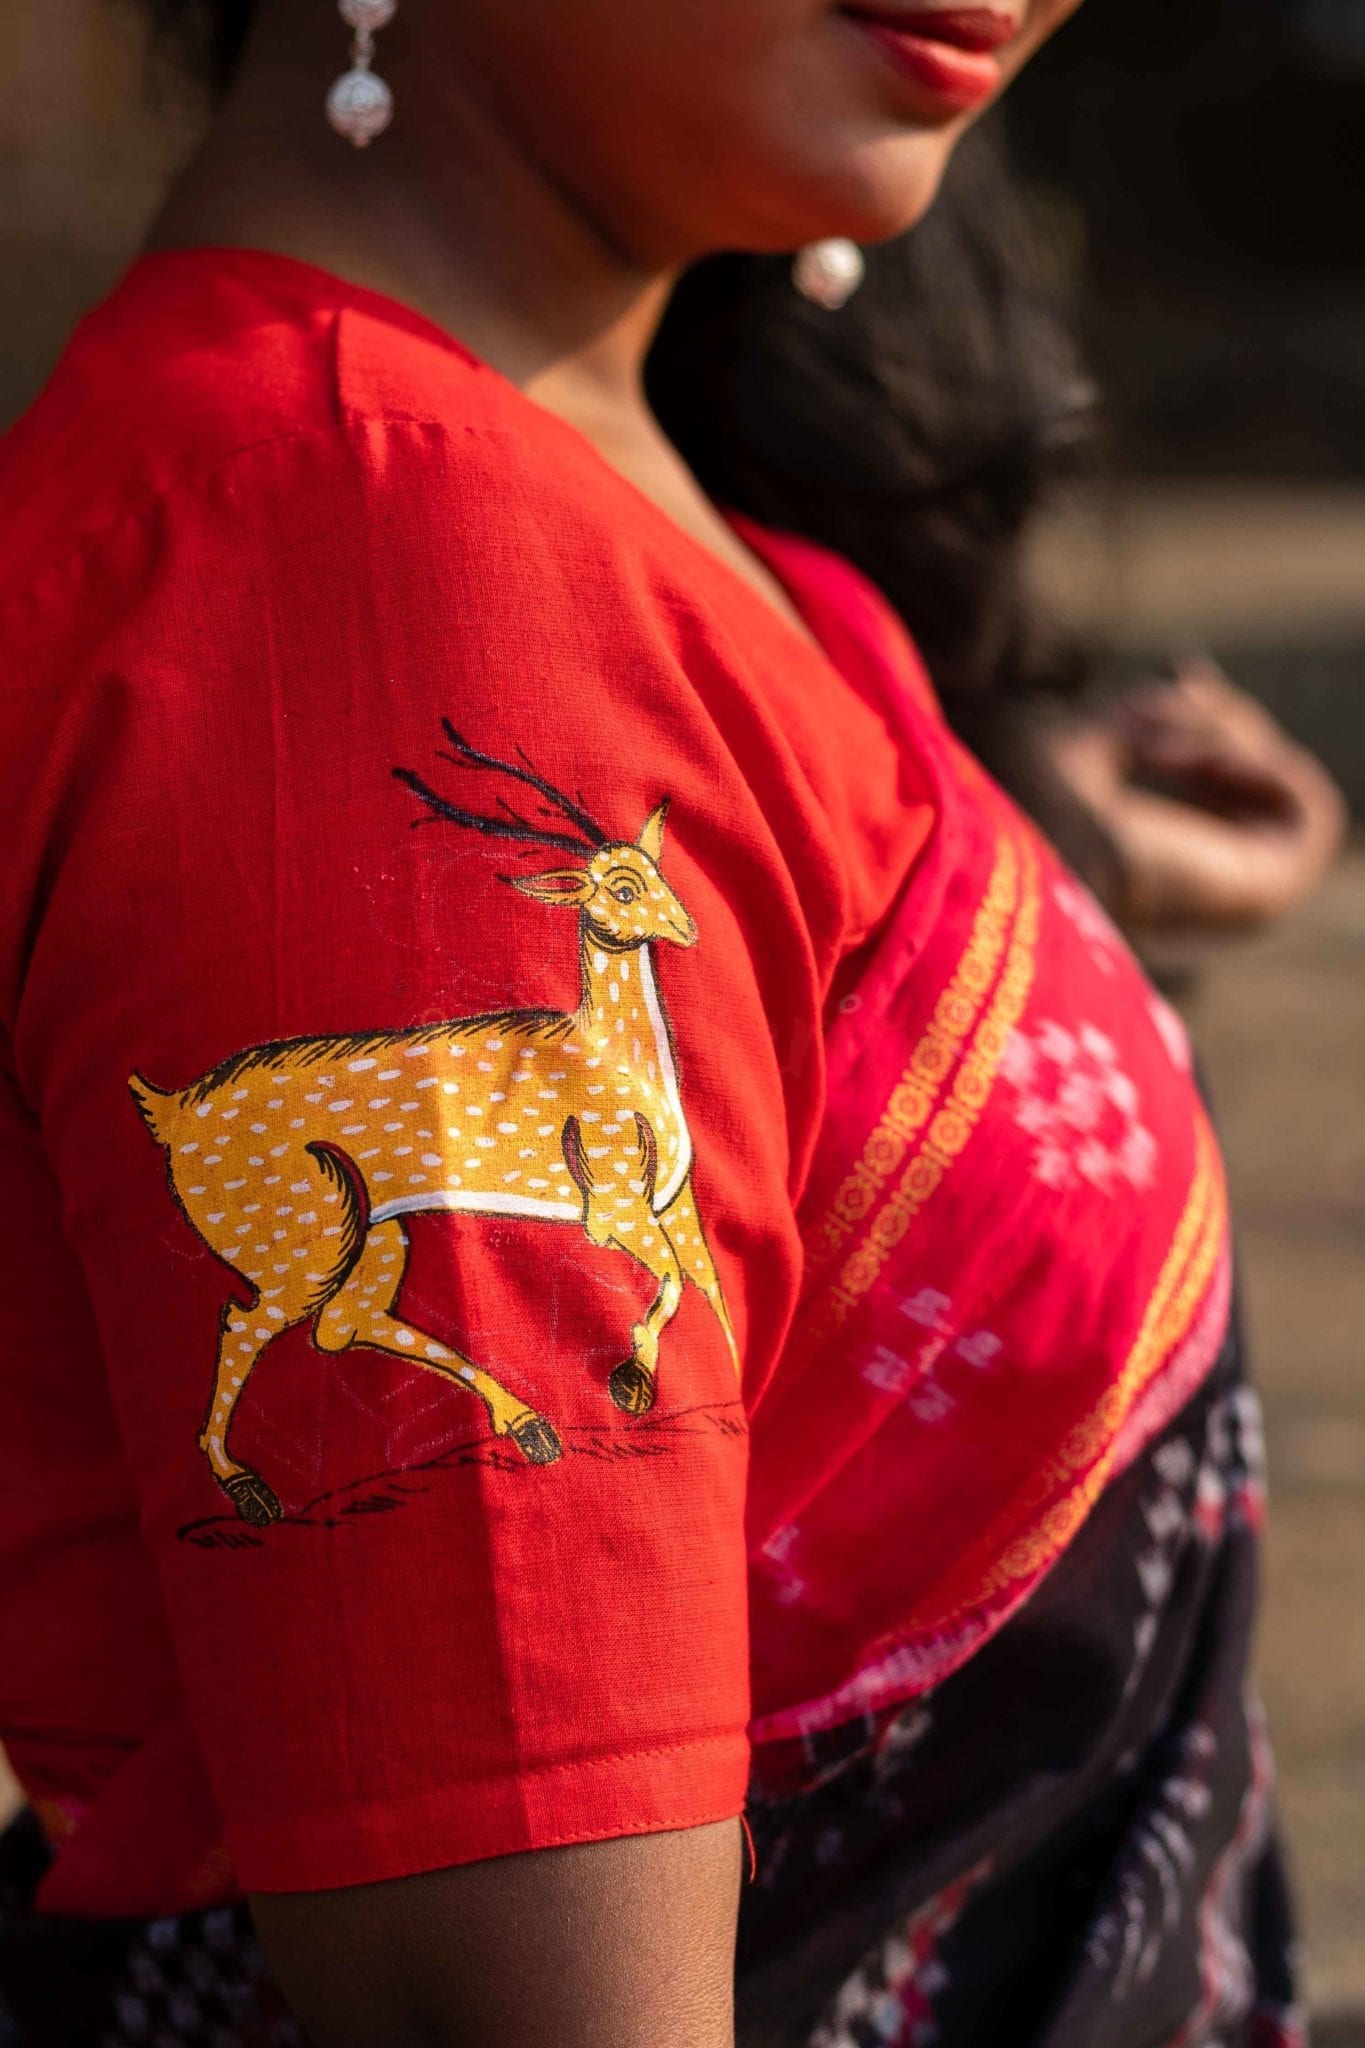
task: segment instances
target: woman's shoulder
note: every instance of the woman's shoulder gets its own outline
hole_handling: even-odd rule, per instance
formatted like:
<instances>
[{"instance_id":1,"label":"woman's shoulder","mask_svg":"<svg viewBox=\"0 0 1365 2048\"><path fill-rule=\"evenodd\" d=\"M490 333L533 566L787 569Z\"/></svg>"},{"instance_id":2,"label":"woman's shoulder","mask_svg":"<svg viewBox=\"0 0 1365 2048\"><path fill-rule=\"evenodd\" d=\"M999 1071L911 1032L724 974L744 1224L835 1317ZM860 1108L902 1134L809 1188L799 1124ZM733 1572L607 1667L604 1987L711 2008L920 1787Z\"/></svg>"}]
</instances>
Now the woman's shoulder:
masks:
<instances>
[{"instance_id":1,"label":"woman's shoulder","mask_svg":"<svg viewBox=\"0 0 1365 2048\"><path fill-rule=\"evenodd\" d=\"M590 450L437 328L394 302L303 264L257 251L186 250L145 256L80 327L42 394L0 444L0 607L50 583L65 590L68 568L147 554L124 543L139 531L181 539L219 524L247 557L287 545L316 505L346 503L361 523L390 521L411 505L439 533L443 510L455 511L444 540L474 554L544 530L590 524L598 468Z\"/></svg>"}]
</instances>

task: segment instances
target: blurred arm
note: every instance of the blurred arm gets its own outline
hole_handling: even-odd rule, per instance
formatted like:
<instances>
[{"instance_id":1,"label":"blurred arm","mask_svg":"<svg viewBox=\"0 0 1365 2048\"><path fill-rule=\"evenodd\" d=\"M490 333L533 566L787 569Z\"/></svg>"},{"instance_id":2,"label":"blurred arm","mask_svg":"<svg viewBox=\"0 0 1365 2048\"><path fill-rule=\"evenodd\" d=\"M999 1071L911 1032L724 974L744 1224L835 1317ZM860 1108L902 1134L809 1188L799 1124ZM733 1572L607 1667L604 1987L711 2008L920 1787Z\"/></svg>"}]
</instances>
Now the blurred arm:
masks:
<instances>
[{"instance_id":1,"label":"blurred arm","mask_svg":"<svg viewBox=\"0 0 1365 2048\"><path fill-rule=\"evenodd\" d=\"M738 1821L695 1829L545 1850L343 1891L255 1897L252 1907L270 1962L317 2048L733 2048L733 1972L741 1861Z\"/></svg>"}]
</instances>

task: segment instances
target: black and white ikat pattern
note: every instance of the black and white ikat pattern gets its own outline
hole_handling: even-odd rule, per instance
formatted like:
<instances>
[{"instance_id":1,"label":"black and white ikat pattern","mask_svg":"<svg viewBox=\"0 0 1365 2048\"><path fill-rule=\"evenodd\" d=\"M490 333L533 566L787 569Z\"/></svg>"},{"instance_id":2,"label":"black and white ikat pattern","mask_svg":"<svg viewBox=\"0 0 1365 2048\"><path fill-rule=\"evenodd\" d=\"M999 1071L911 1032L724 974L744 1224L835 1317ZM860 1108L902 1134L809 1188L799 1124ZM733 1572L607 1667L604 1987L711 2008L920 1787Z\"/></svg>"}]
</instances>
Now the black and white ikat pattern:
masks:
<instances>
[{"instance_id":1,"label":"black and white ikat pattern","mask_svg":"<svg viewBox=\"0 0 1365 2048\"><path fill-rule=\"evenodd\" d=\"M114 2025L103 2037L100 2048L306 2048L305 2035L284 2004L245 1912L226 1910L149 1922L143 1938L128 1950L124 1982L114 1989L111 2001Z\"/></svg>"}]
</instances>

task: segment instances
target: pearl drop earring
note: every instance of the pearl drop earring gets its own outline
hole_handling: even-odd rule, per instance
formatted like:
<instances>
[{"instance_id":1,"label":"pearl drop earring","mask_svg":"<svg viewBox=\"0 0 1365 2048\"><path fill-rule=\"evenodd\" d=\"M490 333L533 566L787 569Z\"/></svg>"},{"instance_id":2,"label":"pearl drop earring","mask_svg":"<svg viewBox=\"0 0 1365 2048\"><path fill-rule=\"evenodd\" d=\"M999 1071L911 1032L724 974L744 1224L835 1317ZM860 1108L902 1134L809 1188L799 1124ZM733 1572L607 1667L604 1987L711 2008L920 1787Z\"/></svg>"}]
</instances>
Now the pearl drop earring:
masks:
<instances>
[{"instance_id":1,"label":"pearl drop earring","mask_svg":"<svg viewBox=\"0 0 1365 2048\"><path fill-rule=\"evenodd\" d=\"M792 274L794 286L805 298L828 311L837 311L847 304L863 282L866 267L863 255L857 244L845 238L836 237L818 241L803 247L794 261Z\"/></svg>"},{"instance_id":2,"label":"pearl drop earring","mask_svg":"<svg viewBox=\"0 0 1365 2048\"><path fill-rule=\"evenodd\" d=\"M326 115L335 132L362 149L389 127L395 105L390 87L372 71L376 34L393 20L398 0L338 0L338 12L353 31L350 70L337 79L326 96Z\"/></svg>"}]
</instances>

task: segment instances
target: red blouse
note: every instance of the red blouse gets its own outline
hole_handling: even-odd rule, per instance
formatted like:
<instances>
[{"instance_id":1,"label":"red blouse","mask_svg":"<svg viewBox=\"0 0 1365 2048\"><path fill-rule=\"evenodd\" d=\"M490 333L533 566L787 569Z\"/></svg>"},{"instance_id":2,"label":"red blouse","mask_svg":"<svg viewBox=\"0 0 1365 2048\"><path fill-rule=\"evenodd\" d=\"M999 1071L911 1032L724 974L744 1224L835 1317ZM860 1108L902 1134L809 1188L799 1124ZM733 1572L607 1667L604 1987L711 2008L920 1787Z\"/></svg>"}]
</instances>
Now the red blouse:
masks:
<instances>
[{"instance_id":1,"label":"red blouse","mask_svg":"<svg viewBox=\"0 0 1365 2048\"><path fill-rule=\"evenodd\" d=\"M257 253L194 252L147 259L81 330L48 390L0 453L0 1641L0 1734L60 1850L42 1897L53 1911L157 1911L259 1890L340 1886L532 1847L696 1824L738 1812L759 1750L936 1684L1028 1597L1113 1473L1199 1383L1222 1333L1228 1291L1222 1180L1178 1029L1095 906L947 735L910 646L866 584L807 545L747 531L807 620L818 649L609 468L584 440L413 314L305 266Z\"/></svg>"}]
</instances>

